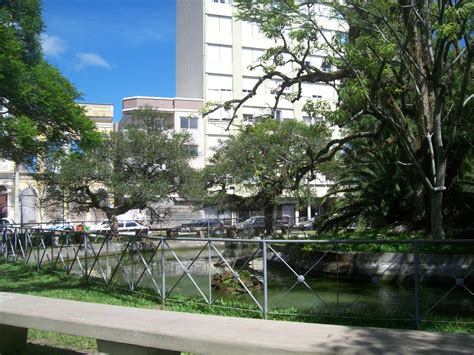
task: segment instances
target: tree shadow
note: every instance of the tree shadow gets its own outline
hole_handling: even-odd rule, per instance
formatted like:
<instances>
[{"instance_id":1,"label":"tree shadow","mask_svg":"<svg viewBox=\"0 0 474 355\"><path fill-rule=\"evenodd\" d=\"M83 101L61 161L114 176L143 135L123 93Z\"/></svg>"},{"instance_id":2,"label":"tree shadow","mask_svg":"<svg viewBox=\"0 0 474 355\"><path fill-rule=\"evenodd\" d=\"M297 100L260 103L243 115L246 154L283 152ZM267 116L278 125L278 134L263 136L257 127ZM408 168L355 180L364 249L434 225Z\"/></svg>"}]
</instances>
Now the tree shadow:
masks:
<instances>
[{"instance_id":1,"label":"tree shadow","mask_svg":"<svg viewBox=\"0 0 474 355\"><path fill-rule=\"evenodd\" d=\"M24 355L30 354L41 355L70 355L87 354L90 352L78 352L73 350L51 347L53 346L31 343L27 343L25 349L19 354Z\"/></svg>"}]
</instances>

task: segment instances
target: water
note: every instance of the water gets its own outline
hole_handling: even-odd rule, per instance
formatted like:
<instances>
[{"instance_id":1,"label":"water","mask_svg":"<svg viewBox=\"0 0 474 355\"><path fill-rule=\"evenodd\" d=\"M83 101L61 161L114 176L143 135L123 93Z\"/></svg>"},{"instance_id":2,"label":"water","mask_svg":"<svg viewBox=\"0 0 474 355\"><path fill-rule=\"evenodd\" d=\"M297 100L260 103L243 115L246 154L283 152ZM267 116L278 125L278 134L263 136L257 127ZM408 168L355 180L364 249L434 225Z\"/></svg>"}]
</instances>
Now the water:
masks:
<instances>
[{"instance_id":1,"label":"water","mask_svg":"<svg viewBox=\"0 0 474 355\"><path fill-rule=\"evenodd\" d=\"M315 276L306 276L300 279L286 266L276 266L268 264L268 312L283 312L369 318L393 318L411 320L415 317L415 288L413 283L396 284L380 282L372 283L368 282L340 280ZM236 301L263 309L264 299L263 287L255 287L243 292L227 292L210 287L214 275L225 272L253 275L261 280L263 273L263 261L260 257L253 260L245 267L241 266L253 253L252 247L239 251L226 249L223 244L215 250L210 248L197 248L165 250L165 282L167 297L180 296L196 297L205 303L221 301ZM420 285L420 314L426 319L452 318L456 317L474 321L474 295L462 285L457 285L453 278L453 284L436 286ZM122 261L123 269L117 267L117 257L100 257L100 263L108 279L113 275L114 282L162 290L161 254L157 253L129 254ZM93 277L103 277L97 263L92 272ZM149 265L147 271L143 261ZM182 271L188 269L187 273Z\"/></svg>"}]
</instances>

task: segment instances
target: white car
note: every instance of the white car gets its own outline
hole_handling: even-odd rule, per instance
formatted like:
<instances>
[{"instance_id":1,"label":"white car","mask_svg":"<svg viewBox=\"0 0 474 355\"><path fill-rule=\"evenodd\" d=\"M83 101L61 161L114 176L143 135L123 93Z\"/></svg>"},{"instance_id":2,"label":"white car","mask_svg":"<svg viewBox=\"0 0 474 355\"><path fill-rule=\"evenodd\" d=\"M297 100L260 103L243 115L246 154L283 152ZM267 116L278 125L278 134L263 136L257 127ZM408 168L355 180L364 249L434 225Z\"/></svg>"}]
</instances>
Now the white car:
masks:
<instances>
[{"instance_id":1,"label":"white car","mask_svg":"<svg viewBox=\"0 0 474 355\"><path fill-rule=\"evenodd\" d=\"M121 235L136 235L145 236L148 234L149 228L135 221L129 220L118 220L118 233ZM110 230L110 223L108 220L104 220L99 224L95 227L91 228L90 232L94 233L109 232Z\"/></svg>"}]
</instances>

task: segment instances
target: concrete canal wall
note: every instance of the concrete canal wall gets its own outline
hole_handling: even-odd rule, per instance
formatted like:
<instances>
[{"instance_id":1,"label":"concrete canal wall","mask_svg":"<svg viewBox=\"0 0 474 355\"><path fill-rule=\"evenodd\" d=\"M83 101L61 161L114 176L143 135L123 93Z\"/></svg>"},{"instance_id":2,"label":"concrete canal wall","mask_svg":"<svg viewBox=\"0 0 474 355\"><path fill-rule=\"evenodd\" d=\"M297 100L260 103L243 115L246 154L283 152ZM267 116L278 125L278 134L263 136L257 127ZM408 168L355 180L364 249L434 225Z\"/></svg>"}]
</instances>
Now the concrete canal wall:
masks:
<instances>
[{"instance_id":1,"label":"concrete canal wall","mask_svg":"<svg viewBox=\"0 0 474 355\"><path fill-rule=\"evenodd\" d=\"M415 265L415 258L413 253L377 253L321 252L317 251L310 254L304 254L293 251L289 253L282 250L277 253L298 272L304 273L311 268L310 275L344 279L358 280L372 282L384 281L402 283L414 281ZM449 284L474 284L474 255L444 254L419 254L419 270L420 282L424 283ZM270 253L267 261L274 266L286 267L277 255ZM318 260L320 261L314 266Z\"/></svg>"}]
</instances>

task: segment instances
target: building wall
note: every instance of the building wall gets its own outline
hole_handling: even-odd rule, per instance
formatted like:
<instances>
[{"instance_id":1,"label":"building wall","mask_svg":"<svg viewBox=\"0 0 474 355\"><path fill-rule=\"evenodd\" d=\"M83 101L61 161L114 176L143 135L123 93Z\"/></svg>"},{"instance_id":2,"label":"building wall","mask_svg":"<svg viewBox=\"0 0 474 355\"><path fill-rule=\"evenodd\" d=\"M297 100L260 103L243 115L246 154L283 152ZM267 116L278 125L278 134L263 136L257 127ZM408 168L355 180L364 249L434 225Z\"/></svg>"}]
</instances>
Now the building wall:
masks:
<instances>
[{"instance_id":1,"label":"building wall","mask_svg":"<svg viewBox=\"0 0 474 355\"><path fill-rule=\"evenodd\" d=\"M203 46L203 2L194 0L177 0L176 39L176 95L179 97L187 97L203 99L203 78L202 74L204 57Z\"/></svg>"},{"instance_id":2,"label":"building wall","mask_svg":"<svg viewBox=\"0 0 474 355\"><path fill-rule=\"evenodd\" d=\"M95 122L97 130L104 132L108 132L113 131L114 127L113 126L113 122L114 108L112 104L85 103L79 105L84 108L85 114Z\"/></svg>"},{"instance_id":3,"label":"building wall","mask_svg":"<svg viewBox=\"0 0 474 355\"><path fill-rule=\"evenodd\" d=\"M54 217L63 217L63 206L59 206L55 211L43 208L40 204L41 190L34 179L33 173L28 171L25 167L19 165L17 173L15 173L15 163L11 161L0 159L0 195L7 195L6 196L8 217L12 218L17 223L42 223ZM84 108L86 115L94 121L99 131L107 132L113 129L113 104L79 104ZM85 214L79 219L85 219L90 220L96 217L91 214ZM71 219L78 219L78 216L64 216ZM2 196L2 201L6 199Z\"/></svg>"},{"instance_id":4,"label":"building wall","mask_svg":"<svg viewBox=\"0 0 474 355\"><path fill-rule=\"evenodd\" d=\"M243 21L236 20L233 7L230 0L177 0L177 95L202 99L206 102L222 102L232 99L240 99L248 93L263 73L261 69L250 70L249 67L259 63L259 59L267 48L275 46L275 42L266 38L258 29L257 25ZM274 91L278 85L278 81L268 81L259 88L256 96L246 102L231 126L227 131L230 115L222 109L211 114L203 121L204 138L203 160L207 161L213 154L213 150L219 141L227 139L239 125L246 124L243 120L243 116L269 114L275 102ZM310 119L303 109L304 104L308 99L325 101L332 105L336 104L337 96L332 86L324 83L304 83L303 88L303 99L294 104L281 98L278 109L281 119L298 119L310 123ZM324 12L327 8L322 5L315 6L328 36L332 36L337 31L344 31L344 26L336 20L328 18ZM312 65L321 67L324 60L324 52L315 52L309 59ZM295 68L288 65L279 69L290 74ZM201 84L202 90L194 89ZM297 91L296 87L289 91ZM334 135L339 135L335 130Z\"/></svg>"},{"instance_id":5,"label":"building wall","mask_svg":"<svg viewBox=\"0 0 474 355\"><path fill-rule=\"evenodd\" d=\"M191 166L198 169L204 167L205 163L205 154L206 144L205 140L206 134L206 130L205 120L200 113L203 106L203 99L174 98L152 97L135 96L122 99L123 117L119 124L119 129L123 129L131 119L130 113L134 110L138 109L144 106L148 106L162 112L171 114L174 122L173 126L176 131L186 131L192 136L192 145L197 145L197 156L191 162ZM185 128L181 127L181 118L185 120L191 118L197 118L197 127L192 127Z\"/></svg>"}]
</instances>

